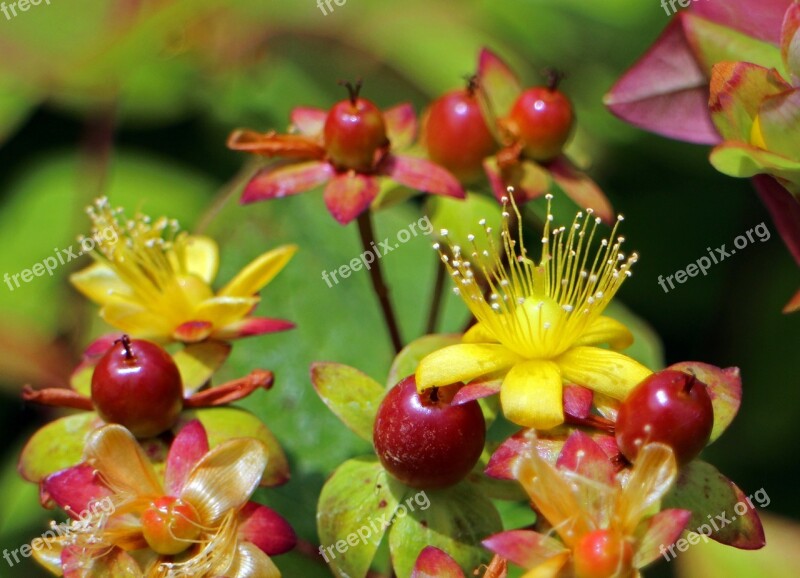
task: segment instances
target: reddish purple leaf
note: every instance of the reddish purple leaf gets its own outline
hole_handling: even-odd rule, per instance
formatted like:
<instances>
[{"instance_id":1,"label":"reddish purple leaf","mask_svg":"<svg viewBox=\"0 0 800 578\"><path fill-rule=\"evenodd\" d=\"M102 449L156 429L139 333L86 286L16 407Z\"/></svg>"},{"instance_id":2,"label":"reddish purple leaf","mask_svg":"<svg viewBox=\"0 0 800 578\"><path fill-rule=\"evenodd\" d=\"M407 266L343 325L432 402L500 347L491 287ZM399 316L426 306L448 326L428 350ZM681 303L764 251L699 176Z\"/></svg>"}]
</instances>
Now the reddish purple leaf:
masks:
<instances>
[{"instance_id":1,"label":"reddish purple leaf","mask_svg":"<svg viewBox=\"0 0 800 578\"><path fill-rule=\"evenodd\" d=\"M215 336L220 339L230 339L247 337L290 330L294 328L295 324L287 320L258 317L249 317L233 324L227 326Z\"/></svg>"},{"instance_id":2,"label":"reddish purple leaf","mask_svg":"<svg viewBox=\"0 0 800 578\"><path fill-rule=\"evenodd\" d=\"M377 178L350 171L335 177L326 187L324 194L324 201L331 215L341 224L345 225L357 217L368 208L379 192L379 187Z\"/></svg>"},{"instance_id":3,"label":"reddish purple leaf","mask_svg":"<svg viewBox=\"0 0 800 578\"><path fill-rule=\"evenodd\" d=\"M465 198L465 193L459 182L449 171L430 161L423 159L407 156L388 155L379 168L380 173L389 177L401 184L413 189L429 193L459 198Z\"/></svg>"},{"instance_id":4,"label":"reddish purple leaf","mask_svg":"<svg viewBox=\"0 0 800 578\"><path fill-rule=\"evenodd\" d=\"M322 133L328 113L321 109L306 107L297 107L291 111L290 118L292 125L302 134L306 136L316 136Z\"/></svg>"},{"instance_id":5,"label":"reddish purple leaf","mask_svg":"<svg viewBox=\"0 0 800 578\"><path fill-rule=\"evenodd\" d=\"M205 428L198 420L192 420L182 428L172 443L168 454L165 475L165 484L169 495L177 496L183 487L190 472L195 465L209 450L209 443Z\"/></svg>"},{"instance_id":6,"label":"reddish purple leaf","mask_svg":"<svg viewBox=\"0 0 800 578\"><path fill-rule=\"evenodd\" d=\"M576 430L568 438L556 462L557 467L572 471L589 479L611 486L615 476L615 468L609 458L600 446L592 440L590 436L580 430Z\"/></svg>"},{"instance_id":7,"label":"reddish purple leaf","mask_svg":"<svg viewBox=\"0 0 800 578\"><path fill-rule=\"evenodd\" d=\"M522 91L522 87L518 78L508 65L497 55L484 47L479 54L477 76L480 90L478 94L484 113L487 118L487 125L492 129L496 127L495 118L505 116L509 113L514 102Z\"/></svg>"},{"instance_id":8,"label":"reddish purple leaf","mask_svg":"<svg viewBox=\"0 0 800 578\"><path fill-rule=\"evenodd\" d=\"M693 13L712 21L738 30L756 38L770 42L777 45L780 40L781 23L787 10L794 0L726 0L720 1L693 2L691 9Z\"/></svg>"},{"instance_id":9,"label":"reddish purple leaf","mask_svg":"<svg viewBox=\"0 0 800 578\"><path fill-rule=\"evenodd\" d=\"M591 410L594 395L592 390L576 385L569 384L564 386L563 391L563 396L564 412L572 416L583 419L587 417Z\"/></svg>"},{"instance_id":10,"label":"reddish purple leaf","mask_svg":"<svg viewBox=\"0 0 800 578\"><path fill-rule=\"evenodd\" d=\"M569 160L563 155L547 165L554 180L575 203L582 209L590 208L594 210L595 214L608 224L612 224L614 220L614 212L612 206L603 192L593 180L575 168Z\"/></svg>"},{"instance_id":11,"label":"reddish purple leaf","mask_svg":"<svg viewBox=\"0 0 800 578\"><path fill-rule=\"evenodd\" d=\"M488 382L476 382L470 383L464 386L456 393L451 401L451 405L458 405L493 395L500 392L502 381L490 381Z\"/></svg>"},{"instance_id":12,"label":"reddish purple leaf","mask_svg":"<svg viewBox=\"0 0 800 578\"><path fill-rule=\"evenodd\" d=\"M634 561L635 567L642 567L649 564L662 555L662 548L670 546L677 540L693 514L688 510L678 509L666 509L653 516L649 519L645 530L637 545Z\"/></svg>"},{"instance_id":13,"label":"reddish purple leaf","mask_svg":"<svg viewBox=\"0 0 800 578\"><path fill-rule=\"evenodd\" d=\"M645 55L620 78L605 98L605 103L613 114L636 126L670 138L703 144L715 144L721 141L708 113L709 90L707 76L696 59L683 29L683 15L679 14L669 25Z\"/></svg>"},{"instance_id":14,"label":"reddish purple leaf","mask_svg":"<svg viewBox=\"0 0 800 578\"><path fill-rule=\"evenodd\" d=\"M386 125L387 135L391 144L392 150L400 150L410 147L416 137L417 129L417 122L416 115L413 108L410 104L401 104L385 111L383 114Z\"/></svg>"},{"instance_id":15,"label":"reddish purple leaf","mask_svg":"<svg viewBox=\"0 0 800 578\"><path fill-rule=\"evenodd\" d=\"M566 548L560 541L533 531L525 530L512 530L493 535L481 542L484 546L493 552L524 568L533 568L554 557L565 552Z\"/></svg>"},{"instance_id":16,"label":"reddish purple leaf","mask_svg":"<svg viewBox=\"0 0 800 578\"><path fill-rule=\"evenodd\" d=\"M794 197L772 177L765 175L757 175L753 179L756 189L771 215L774 222L786 245L800 266L800 202Z\"/></svg>"},{"instance_id":17,"label":"reddish purple leaf","mask_svg":"<svg viewBox=\"0 0 800 578\"><path fill-rule=\"evenodd\" d=\"M790 74L794 76L795 83L800 79L800 4L794 2L787 11L785 17L782 28L781 39L781 49L782 57L786 67Z\"/></svg>"},{"instance_id":18,"label":"reddish purple leaf","mask_svg":"<svg viewBox=\"0 0 800 578\"><path fill-rule=\"evenodd\" d=\"M244 204L301 193L323 184L331 179L335 174L335 169L329 163L321 161L309 161L311 162L293 163L289 164L281 163L260 170L247 184L242 195L240 202Z\"/></svg>"},{"instance_id":19,"label":"reddish purple leaf","mask_svg":"<svg viewBox=\"0 0 800 578\"><path fill-rule=\"evenodd\" d=\"M455 561L455 560L443 551L433 546L427 546L420 552L410 578L465 578L464 573Z\"/></svg>"},{"instance_id":20,"label":"reddish purple leaf","mask_svg":"<svg viewBox=\"0 0 800 578\"><path fill-rule=\"evenodd\" d=\"M254 502L248 502L239 513L239 532L242 537L251 542L268 555L273 556L285 553L293 549L297 541L296 534L288 522L274 510Z\"/></svg>"},{"instance_id":21,"label":"reddish purple leaf","mask_svg":"<svg viewBox=\"0 0 800 578\"><path fill-rule=\"evenodd\" d=\"M111 495L111 491L102 484L93 467L84 463L52 474L43 480L41 490L41 500L43 504L52 501L73 518L77 519L81 513L90 509L91 504Z\"/></svg>"}]
</instances>

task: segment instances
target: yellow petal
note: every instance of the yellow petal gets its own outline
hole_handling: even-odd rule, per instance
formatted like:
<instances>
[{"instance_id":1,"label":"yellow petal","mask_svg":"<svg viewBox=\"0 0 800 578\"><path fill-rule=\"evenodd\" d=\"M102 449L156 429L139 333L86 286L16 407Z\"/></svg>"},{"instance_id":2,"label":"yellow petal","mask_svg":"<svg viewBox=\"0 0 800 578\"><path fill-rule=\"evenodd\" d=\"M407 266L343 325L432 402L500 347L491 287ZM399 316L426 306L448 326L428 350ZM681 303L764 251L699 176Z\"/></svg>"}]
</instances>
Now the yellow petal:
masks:
<instances>
[{"instance_id":1,"label":"yellow petal","mask_svg":"<svg viewBox=\"0 0 800 578\"><path fill-rule=\"evenodd\" d=\"M462 340L463 343L499 343L498 339L487 329L485 324L480 323L476 323L463 335Z\"/></svg>"},{"instance_id":2,"label":"yellow petal","mask_svg":"<svg viewBox=\"0 0 800 578\"><path fill-rule=\"evenodd\" d=\"M677 465L674 455L670 447L659 443L650 443L643 447L639 452L624 490L619 496L615 513L615 523L620 529L624 535L632 535L640 522L671 488L678 474Z\"/></svg>"},{"instance_id":3,"label":"yellow petal","mask_svg":"<svg viewBox=\"0 0 800 578\"><path fill-rule=\"evenodd\" d=\"M575 346L609 344L614 350L622 350L630 346L633 342L633 336L629 329L622 323L612 318L605 316L601 316L594 320L575 343Z\"/></svg>"},{"instance_id":4,"label":"yellow petal","mask_svg":"<svg viewBox=\"0 0 800 578\"><path fill-rule=\"evenodd\" d=\"M39 564L56 576L62 576L61 555L62 551L69 537L65 536L50 537L55 531L50 530L44 534L42 538L35 538L31 543L32 551L32 555Z\"/></svg>"},{"instance_id":5,"label":"yellow petal","mask_svg":"<svg viewBox=\"0 0 800 578\"><path fill-rule=\"evenodd\" d=\"M259 291L279 273L297 251L297 245L285 245L263 254L248 265L217 294L221 296L251 296Z\"/></svg>"},{"instance_id":6,"label":"yellow petal","mask_svg":"<svg viewBox=\"0 0 800 578\"><path fill-rule=\"evenodd\" d=\"M457 344L440 349L426 356L420 363L416 372L417 389L421 391L433 387L449 385L454 383L470 381L475 378L506 369L523 359L502 345L486 344Z\"/></svg>"},{"instance_id":7,"label":"yellow petal","mask_svg":"<svg viewBox=\"0 0 800 578\"><path fill-rule=\"evenodd\" d=\"M555 360L561 370L563 380L568 383L572 383L583 386L618 400L623 400L634 387L653 372L633 359L620 353L589 346L579 346L569 350Z\"/></svg>"},{"instance_id":8,"label":"yellow petal","mask_svg":"<svg viewBox=\"0 0 800 578\"><path fill-rule=\"evenodd\" d=\"M102 305L119 296L129 298L133 296L131 289L119 278L114 270L102 263L95 263L69 276L72 285L91 300Z\"/></svg>"},{"instance_id":9,"label":"yellow petal","mask_svg":"<svg viewBox=\"0 0 800 578\"><path fill-rule=\"evenodd\" d=\"M516 424L541 430L548 429L559 425L564 422L562 392L562 380L558 366L551 361L539 360L532 360L515 364L507 374L502 384L500 396L501 405L506 418Z\"/></svg>"},{"instance_id":10,"label":"yellow petal","mask_svg":"<svg viewBox=\"0 0 800 578\"><path fill-rule=\"evenodd\" d=\"M559 574L562 568L569 558L571 552L563 552L549 559L545 562L537 566L533 569L525 573L521 578L556 578Z\"/></svg>"},{"instance_id":11,"label":"yellow petal","mask_svg":"<svg viewBox=\"0 0 800 578\"><path fill-rule=\"evenodd\" d=\"M250 297L219 296L204 301L195 311L193 315L195 321L211 321L216 328L221 328L244 318L259 301L259 297Z\"/></svg>"},{"instance_id":12,"label":"yellow petal","mask_svg":"<svg viewBox=\"0 0 800 578\"><path fill-rule=\"evenodd\" d=\"M185 264L187 273L196 275L207 284L210 284L216 276L218 267L218 248L216 242L211 238L204 236L189 236L186 238L185 253Z\"/></svg>"},{"instance_id":13,"label":"yellow petal","mask_svg":"<svg viewBox=\"0 0 800 578\"><path fill-rule=\"evenodd\" d=\"M116 299L104 305L100 312L101 317L109 324L125 332L137 337L158 340L164 340L171 335L173 329L169 320L133 302Z\"/></svg>"},{"instance_id":14,"label":"yellow petal","mask_svg":"<svg viewBox=\"0 0 800 578\"><path fill-rule=\"evenodd\" d=\"M243 542L238 544L237 555L232 566L225 574L233 578L280 578L280 572L268 555L266 554L253 544L249 542Z\"/></svg>"},{"instance_id":15,"label":"yellow petal","mask_svg":"<svg viewBox=\"0 0 800 578\"><path fill-rule=\"evenodd\" d=\"M578 499L578 493L572 489L569 481L537 453L535 440L528 452L519 458L515 467L515 476L529 495L533 503L542 515L559 535L568 547L573 547L579 537L595 528L586 511Z\"/></svg>"},{"instance_id":16,"label":"yellow petal","mask_svg":"<svg viewBox=\"0 0 800 578\"><path fill-rule=\"evenodd\" d=\"M141 496L161 496L164 490L151 463L131 433L121 425L108 425L93 432L88 438L85 449L86 461L100 472L103 481L119 498L135 498Z\"/></svg>"},{"instance_id":17,"label":"yellow petal","mask_svg":"<svg viewBox=\"0 0 800 578\"><path fill-rule=\"evenodd\" d=\"M213 449L202 458L191 471L180 497L193 505L200 515L203 525L214 526L231 510L237 510L247 502L258 485L267 464L268 454L263 443L253 438L237 438L223 443Z\"/></svg>"}]
</instances>

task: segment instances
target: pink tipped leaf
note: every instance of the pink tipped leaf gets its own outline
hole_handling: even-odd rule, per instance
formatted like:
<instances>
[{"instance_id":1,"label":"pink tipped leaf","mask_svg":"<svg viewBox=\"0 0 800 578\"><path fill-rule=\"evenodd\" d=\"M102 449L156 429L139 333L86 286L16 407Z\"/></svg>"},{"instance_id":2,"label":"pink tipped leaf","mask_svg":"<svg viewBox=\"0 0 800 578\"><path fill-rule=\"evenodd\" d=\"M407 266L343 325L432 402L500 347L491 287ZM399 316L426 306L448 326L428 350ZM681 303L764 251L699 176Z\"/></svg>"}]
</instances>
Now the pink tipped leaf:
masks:
<instances>
[{"instance_id":1,"label":"pink tipped leaf","mask_svg":"<svg viewBox=\"0 0 800 578\"><path fill-rule=\"evenodd\" d=\"M429 193L463 199L466 195L458 180L447 170L428 160L407 156L389 155L381 164L379 168L380 173L389 177L397 182L410 188Z\"/></svg>"},{"instance_id":2,"label":"pink tipped leaf","mask_svg":"<svg viewBox=\"0 0 800 578\"><path fill-rule=\"evenodd\" d=\"M329 181L335 174L335 169L329 163L321 161L313 161L301 163L281 164L268 167L259 171L246 185L240 201L243 204L301 193L315 188Z\"/></svg>"},{"instance_id":3,"label":"pink tipped leaf","mask_svg":"<svg viewBox=\"0 0 800 578\"><path fill-rule=\"evenodd\" d=\"M594 210L595 214L608 224L614 223L614 212L612 206L599 186L589 177L574 167L567 157L562 155L547 165L553 178L558 185L581 209L590 208Z\"/></svg>"},{"instance_id":4,"label":"pink tipped leaf","mask_svg":"<svg viewBox=\"0 0 800 578\"><path fill-rule=\"evenodd\" d=\"M297 542L297 537L292 527L285 519L272 509L254 502L248 502L239 513L239 533L241 537L254 544L265 553L270 556L280 555L293 549Z\"/></svg>"},{"instance_id":5,"label":"pink tipped leaf","mask_svg":"<svg viewBox=\"0 0 800 578\"><path fill-rule=\"evenodd\" d=\"M368 208L379 192L379 184L376 177L350 171L343 174L338 175L329 182L324 191L324 202L330 213L340 224L345 225L356 218Z\"/></svg>"},{"instance_id":6,"label":"pink tipped leaf","mask_svg":"<svg viewBox=\"0 0 800 578\"><path fill-rule=\"evenodd\" d=\"M387 134L393 150L401 150L410 147L413 143L417 133L417 119L413 107L409 104L401 104L385 111L383 114L386 126Z\"/></svg>"},{"instance_id":7,"label":"pink tipped leaf","mask_svg":"<svg viewBox=\"0 0 800 578\"><path fill-rule=\"evenodd\" d=\"M588 435L580 430L576 430L569 437L563 447L556 463L557 467L571 471L596 482L610 486L614 483L615 468L603 449Z\"/></svg>"},{"instance_id":8,"label":"pink tipped leaf","mask_svg":"<svg viewBox=\"0 0 800 578\"><path fill-rule=\"evenodd\" d=\"M322 133L328 113L321 109L306 107L297 107L291 111L290 116L291 125L304 136L314 137Z\"/></svg>"},{"instance_id":9,"label":"pink tipped leaf","mask_svg":"<svg viewBox=\"0 0 800 578\"><path fill-rule=\"evenodd\" d=\"M417 559L410 578L465 578L465 575L457 563L447 554L438 548L431 546L427 546L421 552Z\"/></svg>"},{"instance_id":10,"label":"pink tipped leaf","mask_svg":"<svg viewBox=\"0 0 800 578\"><path fill-rule=\"evenodd\" d=\"M165 475L165 486L170 495L175 496L179 495L192 469L209 450L208 438L204 426L197 420L192 420L183 427L173 441L168 454Z\"/></svg>"}]
</instances>

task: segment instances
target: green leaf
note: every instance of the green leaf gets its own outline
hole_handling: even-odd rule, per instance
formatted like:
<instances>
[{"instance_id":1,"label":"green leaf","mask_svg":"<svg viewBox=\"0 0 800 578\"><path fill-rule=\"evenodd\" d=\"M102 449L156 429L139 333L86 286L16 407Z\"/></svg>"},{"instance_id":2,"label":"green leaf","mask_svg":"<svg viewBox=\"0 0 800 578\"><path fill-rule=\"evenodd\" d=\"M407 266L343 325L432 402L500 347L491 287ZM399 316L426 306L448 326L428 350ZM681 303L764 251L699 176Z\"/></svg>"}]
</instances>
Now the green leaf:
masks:
<instances>
[{"instance_id":1,"label":"green leaf","mask_svg":"<svg viewBox=\"0 0 800 578\"><path fill-rule=\"evenodd\" d=\"M731 423L737 414L741 404L742 392L742 386L739 368L735 367L723 369L708 364L697 362L684 362L672 365L669 369L691 373L707 386L708 392L712 402L714 417L714 423L709 443L718 439Z\"/></svg>"},{"instance_id":2,"label":"green leaf","mask_svg":"<svg viewBox=\"0 0 800 578\"><path fill-rule=\"evenodd\" d=\"M387 387L392 387L402 379L414 373L419 363L424 357L433 352L446 346L456 344L461 342L461 334L435 334L433 335L426 335L415 340L404 347L395 358L390 369L387 381Z\"/></svg>"},{"instance_id":3,"label":"green leaf","mask_svg":"<svg viewBox=\"0 0 800 578\"><path fill-rule=\"evenodd\" d=\"M664 352L660 337L646 321L633 312L620 301L614 299L605 310L604 314L621 322L630 330L634 337L634 341L632 345L623 351L624 354L638 361L647 367L655 371L664 367Z\"/></svg>"},{"instance_id":4,"label":"green leaf","mask_svg":"<svg viewBox=\"0 0 800 578\"><path fill-rule=\"evenodd\" d=\"M375 381L363 373L346 365L334 363L314 363L311 368L311 379L315 389L323 401L346 426L363 439L371 443L374 423L377 411L385 393L384 389Z\"/></svg>"},{"instance_id":5,"label":"green leaf","mask_svg":"<svg viewBox=\"0 0 800 578\"><path fill-rule=\"evenodd\" d=\"M778 178L782 185L795 196L800 196L800 162L750 145L734 142L730 142L717 146L711 153L710 162L717 170L729 176L740 178L747 178L760 174L769 174Z\"/></svg>"},{"instance_id":6,"label":"green leaf","mask_svg":"<svg viewBox=\"0 0 800 578\"><path fill-rule=\"evenodd\" d=\"M388 538L393 565L398 576L410 576L418 555L427 546L434 546L448 553L466 571L470 572L482 563L488 563L490 556L479 542L488 536L502 530L501 519L493 504L472 485L461 483L450 488L436 491L419 491L414 497L414 501L408 500L409 506L404 514L400 515L402 510L399 506ZM425 497L421 504L416 499L421 496ZM417 506L412 512L411 505Z\"/></svg>"},{"instance_id":7,"label":"green leaf","mask_svg":"<svg viewBox=\"0 0 800 578\"><path fill-rule=\"evenodd\" d=\"M767 42L761 41L724 25L715 23L687 12L684 16L684 28L689 39L701 64L710 73L712 66L718 62L731 61L742 61L751 62L767 68L775 68L784 76L786 76L779 47Z\"/></svg>"},{"instance_id":8,"label":"green leaf","mask_svg":"<svg viewBox=\"0 0 800 578\"><path fill-rule=\"evenodd\" d=\"M227 359L231 350L231 344L214 340L194 344L190 344L172 355L173 359L178 367L182 379L185 397L194 393L202 387L208 381Z\"/></svg>"},{"instance_id":9,"label":"green leaf","mask_svg":"<svg viewBox=\"0 0 800 578\"><path fill-rule=\"evenodd\" d=\"M256 438L264 443L268 450L269 460L261 481L262 486L273 486L282 484L288 481L290 476L288 461L282 447L271 431L254 415L247 411L238 408L228 407L218 407L214 408L205 408L182 412L178 424L172 429L177 432L185 423L197 418L204 426L208 435L209 445L212 448L229 439L244 437Z\"/></svg>"},{"instance_id":10,"label":"green leaf","mask_svg":"<svg viewBox=\"0 0 800 578\"><path fill-rule=\"evenodd\" d=\"M765 542L763 527L755 510L756 505L731 481L710 464L698 460L694 460L681 468L676 484L669 494L663 499L662 508L678 508L690 510L693 515L686 529L708 535L715 541L742 549L757 549L762 547Z\"/></svg>"},{"instance_id":11,"label":"green leaf","mask_svg":"<svg viewBox=\"0 0 800 578\"><path fill-rule=\"evenodd\" d=\"M320 542L326 554L327 562L336 575L362 578L366 576L378 548L399 504L410 490L387 475L375 457L362 457L347 461L337 469L323 487L318 504L317 525Z\"/></svg>"},{"instance_id":12,"label":"green leaf","mask_svg":"<svg viewBox=\"0 0 800 578\"><path fill-rule=\"evenodd\" d=\"M434 228L434 235L438 235L443 228L448 230L448 244L464 247L472 247L472 243L467 236L474 233L477 250L481 251L489 249L489 238L485 233L485 227L478 224L481 219L486 219L486 227L491 227L493 231L490 236L496 247L499 243L502 226L501 212L497 202L492 198L472 192L468 192L466 199L462 200L438 196L429 197L426 204L426 209Z\"/></svg>"},{"instance_id":13,"label":"green leaf","mask_svg":"<svg viewBox=\"0 0 800 578\"><path fill-rule=\"evenodd\" d=\"M39 482L50 474L75 465L82 461L85 440L89 433L104 423L95 412L82 412L61 418L49 423L37 431L29 440L23 449L19 464L19 471L24 478L32 482Z\"/></svg>"}]
</instances>

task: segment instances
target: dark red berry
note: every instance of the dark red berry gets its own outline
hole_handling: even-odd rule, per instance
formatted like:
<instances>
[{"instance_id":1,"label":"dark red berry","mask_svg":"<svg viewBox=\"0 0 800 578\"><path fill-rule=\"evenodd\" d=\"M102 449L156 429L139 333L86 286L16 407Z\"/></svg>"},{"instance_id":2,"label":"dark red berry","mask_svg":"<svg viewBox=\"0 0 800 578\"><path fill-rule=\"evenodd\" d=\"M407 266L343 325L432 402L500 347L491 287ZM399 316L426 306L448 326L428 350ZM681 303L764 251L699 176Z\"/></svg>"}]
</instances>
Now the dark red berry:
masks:
<instances>
[{"instance_id":1,"label":"dark red berry","mask_svg":"<svg viewBox=\"0 0 800 578\"><path fill-rule=\"evenodd\" d=\"M495 140L488 128L480 109L473 85L469 87L449 92L440 97L431 104L425 122L423 141L430 159L447 169L462 182L471 182L480 177L483 169L482 165L484 158L492 154L496 148Z\"/></svg>"},{"instance_id":2,"label":"dark red berry","mask_svg":"<svg viewBox=\"0 0 800 578\"><path fill-rule=\"evenodd\" d=\"M693 460L708 443L713 426L713 407L706 386L690 374L673 370L664 370L653 374L636 386L621 405L616 421L616 438L620 451L632 462L643 444L650 442L660 442L670 446L673 450L677 461L682 464Z\"/></svg>"},{"instance_id":3,"label":"dark red berry","mask_svg":"<svg viewBox=\"0 0 800 578\"><path fill-rule=\"evenodd\" d=\"M363 172L373 169L376 162L380 157L379 150L389 145L383 115L379 108L368 100L358 97L360 82L354 86L347 83L347 87L350 92L350 98L334 105L330 110L326 119L323 133L326 150L331 162L340 169L351 169Z\"/></svg>"},{"instance_id":4,"label":"dark red berry","mask_svg":"<svg viewBox=\"0 0 800 578\"><path fill-rule=\"evenodd\" d=\"M600 529L585 534L578 541L574 550L574 566L576 578L613 578L627 576L631 573L632 568L633 550L631 545L618 534L606 529Z\"/></svg>"},{"instance_id":5,"label":"dark red berry","mask_svg":"<svg viewBox=\"0 0 800 578\"><path fill-rule=\"evenodd\" d=\"M525 156L537 161L549 161L560 155L570 135L574 122L573 108L568 98L554 87L536 87L525 90L518 98L504 124L508 131L522 143Z\"/></svg>"},{"instance_id":6,"label":"dark red berry","mask_svg":"<svg viewBox=\"0 0 800 578\"><path fill-rule=\"evenodd\" d=\"M379 407L374 427L373 440L378 457L386 470L396 478L407 485L422 489L432 489L450 486L462 480L476 464L482 452L485 441L485 421L478 402L472 401L458 405L450 405L454 388L434 388L418 395L413 374L401 381L391 389Z\"/></svg>"},{"instance_id":7,"label":"dark red berry","mask_svg":"<svg viewBox=\"0 0 800 578\"><path fill-rule=\"evenodd\" d=\"M104 354L93 371L91 388L92 400L100 416L107 422L121 424L139 438L157 435L173 426L182 408L183 391L180 373L171 356L157 344L143 340L133 339L123 336Z\"/></svg>"}]
</instances>

